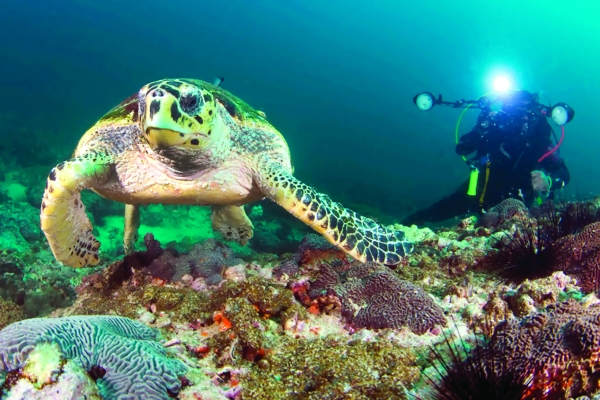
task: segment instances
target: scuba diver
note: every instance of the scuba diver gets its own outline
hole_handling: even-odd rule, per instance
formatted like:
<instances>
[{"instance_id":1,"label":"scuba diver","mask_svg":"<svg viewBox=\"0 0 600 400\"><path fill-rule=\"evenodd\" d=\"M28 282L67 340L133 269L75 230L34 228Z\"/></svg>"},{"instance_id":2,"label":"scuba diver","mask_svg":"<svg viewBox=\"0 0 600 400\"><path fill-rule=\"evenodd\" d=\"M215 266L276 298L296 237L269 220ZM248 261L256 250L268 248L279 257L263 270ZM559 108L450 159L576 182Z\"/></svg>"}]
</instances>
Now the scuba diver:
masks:
<instances>
[{"instance_id":1,"label":"scuba diver","mask_svg":"<svg viewBox=\"0 0 600 400\"><path fill-rule=\"evenodd\" d=\"M440 94L436 100L429 91L416 96L413 100L418 107L425 111L429 110L436 104L451 105L455 108L466 108L476 104L482 109L476 124L471 131L462 136L456 145L456 153L462 156L471 169L471 178L458 187L456 191L427 208L416 212L404 219L401 223L405 225L421 225L427 222L438 222L465 214L482 212L508 198L514 198L522 201L529 207L535 202L540 205L543 200L553 198L555 192L569 183L570 175L564 161L557 151L564 138L564 125L574 117L574 110L564 103L559 103L553 107L545 106L538 103L538 95L524 90L520 90L498 99L503 103L499 111L493 111L491 101L486 97L473 101L443 102ZM548 121L550 116L562 129L561 140L554 146L552 140L553 130ZM475 153L474 157L467 160L466 156Z\"/></svg>"}]
</instances>

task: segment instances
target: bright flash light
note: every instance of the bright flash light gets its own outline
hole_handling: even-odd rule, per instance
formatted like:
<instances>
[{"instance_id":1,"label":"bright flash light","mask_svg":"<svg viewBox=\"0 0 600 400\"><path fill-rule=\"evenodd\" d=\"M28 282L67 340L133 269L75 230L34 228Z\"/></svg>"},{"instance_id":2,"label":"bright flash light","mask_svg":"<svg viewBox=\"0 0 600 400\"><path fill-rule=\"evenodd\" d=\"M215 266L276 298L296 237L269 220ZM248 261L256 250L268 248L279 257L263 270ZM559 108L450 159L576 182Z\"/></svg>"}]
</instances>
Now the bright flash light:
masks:
<instances>
[{"instance_id":1,"label":"bright flash light","mask_svg":"<svg viewBox=\"0 0 600 400\"><path fill-rule=\"evenodd\" d=\"M509 80L507 77L503 76L498 76L494 81L494 89L499 92L505 92L509 89L511 85Z\"/></svg>"}]
</instances>

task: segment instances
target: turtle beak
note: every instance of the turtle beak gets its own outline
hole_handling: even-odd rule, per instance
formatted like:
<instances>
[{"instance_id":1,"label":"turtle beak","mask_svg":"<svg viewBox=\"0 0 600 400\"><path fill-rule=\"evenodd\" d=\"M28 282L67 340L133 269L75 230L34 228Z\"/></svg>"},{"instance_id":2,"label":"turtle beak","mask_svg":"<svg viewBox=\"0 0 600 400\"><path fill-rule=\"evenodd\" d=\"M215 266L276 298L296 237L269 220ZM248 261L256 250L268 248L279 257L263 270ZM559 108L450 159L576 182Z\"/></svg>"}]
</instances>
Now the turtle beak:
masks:
<instances>
[{"instance_id":1,"label":"turtle beak","mask_svg":"<svg viewBox=\"0 0 600 400\"><path fill-rule=\"evenodd\" d=\"M165 148L180 145L185 141L183 135L178 132L173 131L168 129L146 128L145 135L148 141L153 148Z\"/></svg>"},{"instance_id":2,"label":"turtle beak","mask_svg":"<svg viewBox=\"0 0 600 400\"><path fill-rule=\"evenodd\" d=\"M142 129L146 138L153 148L164 148L182 144L186 139L184 133L179 132L181 129L175 117L182 117L178 110L178 106L175 98L158 87L157 89L149 91L146 95L146 108L142 122Z\"/></svg>"}]
</instances>

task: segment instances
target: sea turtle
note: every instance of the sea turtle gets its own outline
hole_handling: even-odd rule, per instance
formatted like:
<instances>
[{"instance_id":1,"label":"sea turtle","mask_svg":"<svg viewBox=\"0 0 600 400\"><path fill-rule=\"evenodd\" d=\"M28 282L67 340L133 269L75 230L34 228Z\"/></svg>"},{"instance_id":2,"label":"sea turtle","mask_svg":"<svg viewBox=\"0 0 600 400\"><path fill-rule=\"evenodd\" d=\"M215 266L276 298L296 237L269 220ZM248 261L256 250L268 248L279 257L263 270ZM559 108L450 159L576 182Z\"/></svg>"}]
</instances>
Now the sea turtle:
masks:
<instances>
[{"instance_id":1,"label":"sea turtle","mask_svg":"<svg viewBox=\"0 0 600 400\"><path fill-rule=\"evenodd\" d=\"M72 158L57 165L49 174L41 206L41 225L56 259L69 266L78 267L98 264L99 241L92 235L92 228L80 196L80 190L91 189L103 197L125 203L125 253L131 252L135 242L140 221L139 207L142 203L212 205L212 228L223 233L225 238L245 244L253 235L253 227L242 205L267 197L274 201L356 259L391 265L398 264L403 256L412 250L412 245L404 239L403 232L382 227L371 219L360 216L293 177L289 150L284 138L266 119L264 114L218 86L196 79L166 79L147 84L105 115L81 138Z\"/></svg>"}]
</instances>

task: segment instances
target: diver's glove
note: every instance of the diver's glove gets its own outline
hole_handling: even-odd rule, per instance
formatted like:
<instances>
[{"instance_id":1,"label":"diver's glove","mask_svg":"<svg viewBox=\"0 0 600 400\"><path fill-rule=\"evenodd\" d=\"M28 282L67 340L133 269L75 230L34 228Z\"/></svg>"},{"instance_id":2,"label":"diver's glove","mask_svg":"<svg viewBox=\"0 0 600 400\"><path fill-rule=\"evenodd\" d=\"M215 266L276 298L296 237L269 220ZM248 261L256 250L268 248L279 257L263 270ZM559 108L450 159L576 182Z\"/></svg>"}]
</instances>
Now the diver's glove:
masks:
<instances>
[{"instance_id":1,"label":"diver's glove","mask_svg":"<svg viewBox=\"0 0 600 400\"><path fill-rule=\"evenodd\" d=\"M531 172L532 184L533 189L536 191L545 193L549 192L552 185L552 179L542 171L536 170Z\"/></svg>"}]
</instances>

